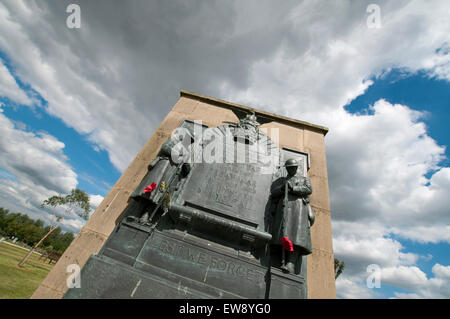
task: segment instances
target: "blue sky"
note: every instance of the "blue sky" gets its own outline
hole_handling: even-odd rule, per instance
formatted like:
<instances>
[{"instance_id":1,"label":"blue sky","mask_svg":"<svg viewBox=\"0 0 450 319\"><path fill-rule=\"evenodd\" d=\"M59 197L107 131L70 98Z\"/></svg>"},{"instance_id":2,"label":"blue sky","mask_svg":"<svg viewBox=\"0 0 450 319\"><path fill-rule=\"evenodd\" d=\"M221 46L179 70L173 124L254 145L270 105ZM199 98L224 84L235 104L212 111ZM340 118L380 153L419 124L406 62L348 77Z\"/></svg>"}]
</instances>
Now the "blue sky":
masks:
<instances>
[{"instance_id":1,"label":"blue sky","mask_svg":"<svg viewBox=\"0 0 450 319\"><path fill-rule=\"evenodd\" d=\"M450 44L447 0L435 0L432 6L424 2L411 0L377 2L381 12L378 28L367 22L369 1L255 1L162 2L137 0L127 5L119 1L79 1L82 22L80 29L68 29L66 9L69 2L6 0L0 3L0 163L0 206L50 222L50 212L38 208L43 199L78 187L88 192L95 209L178 99L180 90L184 89L329 127L326 144L335 255L346 263L346 269L336 283L338 298L450 298L450 260L447 252L450 241L450 173L449 162ZM382 289L370 289L366 287L367 265L378 264L382 272ZM64 221L64 230L78 232L85 222L72 215Z\"/></svg>"}]
</instances>

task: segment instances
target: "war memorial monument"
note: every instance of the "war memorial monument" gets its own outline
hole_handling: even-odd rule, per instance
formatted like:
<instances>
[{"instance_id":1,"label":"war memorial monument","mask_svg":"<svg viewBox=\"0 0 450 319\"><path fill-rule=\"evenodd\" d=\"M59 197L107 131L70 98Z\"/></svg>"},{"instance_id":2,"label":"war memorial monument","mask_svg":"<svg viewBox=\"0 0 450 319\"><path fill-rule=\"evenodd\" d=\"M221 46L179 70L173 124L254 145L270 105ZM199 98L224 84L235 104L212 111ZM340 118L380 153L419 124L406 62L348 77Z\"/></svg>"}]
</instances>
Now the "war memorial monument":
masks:
<instances>
[{"instance_id":1,"label":"war memorial monument","mask_svg":"<svg viewBox=\"0 0 450 319\"><path fill-rule=\"evenodd\" d=\"M32 298L267 298L335 298L334 265L326 158L324 139L328 128L181 90L180 98L111 190L46 278L34 293ZM67 288L68 266L76 264L81 268L79 287Z\"/></svg>"}]
</instances>

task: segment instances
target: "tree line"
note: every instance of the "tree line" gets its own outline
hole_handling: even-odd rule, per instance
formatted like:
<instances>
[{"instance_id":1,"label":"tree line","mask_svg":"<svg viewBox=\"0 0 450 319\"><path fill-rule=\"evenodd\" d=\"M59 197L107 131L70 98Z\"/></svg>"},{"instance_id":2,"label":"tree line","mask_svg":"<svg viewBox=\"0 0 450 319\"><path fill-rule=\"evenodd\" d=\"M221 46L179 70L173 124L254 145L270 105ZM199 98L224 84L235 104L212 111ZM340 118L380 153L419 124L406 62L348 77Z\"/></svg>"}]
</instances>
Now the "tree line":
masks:
<instances>
[{"instance_id":1,"label":"tree line","mask_svg":"<svg viewBox=\"0 0 450 319\"><path fill-rule=\"evenodd\" d=\"M0 207L0 236L9 237L15 236L22 242L32 247L46 234L50 231L51 226L44 226L44 222L41 219L35 220L25 214L8 212L10 210ZM70 232L63 233L59 225L49 236L44 239L41 248L45 250L52 251L62 254L70 244L74 238L74 234Z\"/></svg>"}]
</instances>

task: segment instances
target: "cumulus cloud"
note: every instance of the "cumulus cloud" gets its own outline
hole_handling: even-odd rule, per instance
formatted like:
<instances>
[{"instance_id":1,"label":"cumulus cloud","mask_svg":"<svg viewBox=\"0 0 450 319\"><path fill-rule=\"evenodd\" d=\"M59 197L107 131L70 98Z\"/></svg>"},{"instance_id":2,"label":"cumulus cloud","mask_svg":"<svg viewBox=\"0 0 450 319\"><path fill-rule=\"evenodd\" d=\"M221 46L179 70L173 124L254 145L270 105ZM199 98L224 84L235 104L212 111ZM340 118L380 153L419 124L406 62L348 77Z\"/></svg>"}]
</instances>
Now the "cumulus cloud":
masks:
<instances>
[{"instance_id":1,"label":"cumulus cloud","mask_svg":"<svg viewBox=\"0 0 450 319\"><path fill-rule=\"evenodd\" d=\"M403 252L403 246L397 241L388 237L385 229L380 225L374 226L379 228L383 233L377 235L363 234L359 234L353 230L358 227L362 229L372 228L374 225L369 223L343 222L334 222L333 225L337 234L334 234L334 242L335 254L346 263L346 272L357 274L361 272L365 272L368 265L375 264L384 267L400 265L410 265L415 263L419 257L417 254ZM345 229L340 231L338 229Z\"/></svg>"},{"instance_id":2,"label":"cumulus cloud","mask_svg":"<svg viewBox=\"0 0 450 319\"><path fill-rule=\"evenodd\" d=\"M328 137L328 153L331 159L328 163L332 199L335 220L375 219L389 225L403 224L408 222L429 224L444 220L448 221L446 214L437 207L436 200L445 200L443 194L448 192L446 169L434 174L430 181L423 176L435 168L444 157L445 149L428 136L424 123L419 121L421 114L402 105L393 105L381 99L371 107L374 115L352 115L341 111L332 126L335 132ZM355 201L356 194L363 196L363 200ZM430 210L434 210L432 215Z\"/></svg>"},{"instance_id":3,"label":"cumulus cloud","mask_svg":"<svg viewBox=\"0 0 450 319\"><path fill-rule=\"evenodd\" d=\"M448 225L433 224L430 226L409 226L393 227L391 230L392 233L397 235L403 238L407 239L421 243L434 243L445 242L450 243L450 226Z\"/></svg>"},{"instance_id":4,"label":"cumulus cloud","mask_svg":"<svg viewBox=\"0 0 450 319\"><path fill-rule=\"evenodd\" d=\"M0 112L0 169L9 173L0 177L0 196L1 206L16 212L26 213L33 218L43 220L47 225L55 222L52 216L63 213L50 210L40 209L41 202L51 196L62 193L67 193L77 185L77 176L68 163L68 159L63 152L64 144L49 134L28 132L15 127L13 123L4 114ZM63 230L76 230L67 227Z\"/></svg>"},{"instance_id":5,"label":"cumulus cloud","mask_svg":"<svg viewBox=\"0 0 450 319\"><path fill-rule=\"evenodd\" d=\"M450 266L444 266L439 264L435 264L432 269L433 277L428 279L425 274L415 267L415 269L389 270L386 271L386 279L391 280L400 286L404 286L411 289L411 286L415 286L417 293L395 293L395 297L400 298L416 299L419 298L447 298L450 294L450 290L449 286L450 282ZM391 277L394 273L399 271L403 273ZM383 277L385 277L385 272L383 272Z\"/></svg>"},{"instance_id":6,"label":"cumulus cloud","mask_svg":"<svg viewBox=\"0 0 450 319\"><path fill-rule=\"evenodd\" d=\"M380 287L387 285L401 288L411 292L394 292L394 298L404 299L443 298L448 298L450 291L449 287L450 281L450 266L444 266L439 264L435 264L432 269L433 276L428 278L426 274L416 266L400 266L380 268ZM338 278L336 282L337 292L338 298L348 299L375 298L383 297L382 296L376 286L371 288L367 284L369 276L371 272L367 272L358 276L351 276L350 278L346 275Z\"/></svg>"},{"instance_id":7,"label":"cumulus cloud","mask_svg":"<svg viewBox=\"0 0 450 319\"><path fill-rule=\"evenodd\" d=\"M102 201L103 201L104 197L100 195L90 195L89 197L91 206L95 208L99 206Z\"/></svg>"},{"instance_id":8,"label":"cumulus cloud","mask_svg":"<svg viewBox=\"0 0 450 319\"><path fill-rule=\"evenodd\" d=\"M47 110L81 133L86 134L100 147L107 150L113 164L123 170L177 99L178 90L182 88L250 104L296 117L317 122L316 110L331 110L344 104L363 92L372 82L366 78L397 65L413 71L424 68L435 74L435 68L448 62L448 56L435 49L444 47L448 32L445 13L446 1L436 1L432 8L419 2L397 1L391 2L379 1L382 11L382 29L371 29L366 26L366 7L371 2L355 2L285 1L281 4L270 1L233 1L225 3L218 1L171 2L167 3L140 1L131 6L118 2L98 1L92 2L80 1L82 28L74 30L65 26L65 9L71 1L60 1L50 5L45 2L7 1L0 6L1 28L10 31L0 36L0 48L15 59L17 73L25 79L49 102Z\"/></svg>"},{"instance_id":9,"label":"cumulus cloud","mask_svg":"<svg viewBox=\"0 0 450 319\"><path fill-rule=\"evenodd\" d=\"M387 267L382 270L382 274L381 279L383 283L402 288L410 290L414 290L418 287L422 287L427 281L427 277L425 273L416 267L396 266L398 267Z\"/></svg>"},{"instance_id":10,"label":"cumulus cloud","mask_svg":"<svg viewBox=\"0 0 450 319\"><path fill-rule=\"evenodd\" d=\"M420 256L409 252L390 234L422 243L448 241L450 218L448 214L449 194L447 169L439 166L446 150L429 136L422 120L425 113L412 110L406 105L394 105L383 99L367 107L367 114L349 114L343 107L354 98L362 93L377 79L394 67L402 69L409 75L423 69L429 77L448 79L449 57L447 47L447 34L450 30L444 13L446 4L438 1L430 11L426 5L415 1L381 2L383 26L379 29L367 29L362 18L355 18L367 4L351 5L347 2L336 2L327 5L304 1L290 13L293 20L305 25L309 36L316 40L308 44L308 50L300 50L294 55L289 45L283 46L271 57L252 65L249 88L236 88L226 83L222 85L223 91L230 99L256 106L280 106L277 111L329 127L331 132L326 137L335 255L345 261L347 278L338 285L338 296L349 296L345 291L353 289L361 296L368 296L367 287L358 285L368 275L364 272L369 264L377 264L388 272L396 269L389 279L406 271L418 273L419 269L413 266ZM422 285L409 286L422 296L426 281ZM438 169L429 180L424 175Z\"/></svg>"},{"instance_id":11,"label":"cumulus cloud","mask_svg":"<svg viewBox=\"0 0 450 319\"><path fill-rule=\"evenodd\" d=\"M370 106L369 114L349 114L341 110L334 115L330 131L335 133L327 137L328 166L333 220L333 232L335 255L346 262L346 280L350 280L358 287L355 291L368 290L364 283L367 277L366 266L373 264L378 265L382 271L383 283L409 290L414 292L406 296L400 292L396 297L435 296L432 292L426 292L436 279L427 279L426 274L414 265L421 256L406 251L397 239L392 238L392 233L402 238L423 243L449 241L449 231L450 217L447 212L449 187L448 168L439 168L439 163L444 156L445 149L428 136L425 125L420 120L424 114L412 110L403 105L393 105L383 99ZM345 289L337 295L346 298L349 287L344 282L337 286ZM424 175L435 169L440 169L428 179Z\"/></svg>"},{"instance_id":12,"label":"cumulus cloud","mask_svg":"<svg viewBox=\"0 0 450 319\"><path fill-rule=\"evenodd\" d=\"M104 198L103 196L99 195L89 195L89 200L91 208L90 216L94 213L96 208L100 205Z\"/></svg>"},{"instance_id":13,"label":"cumulus cloud","mask_svg":"<svg viewBox=\"0 0 450 319\"><path fill-rule=\"evenodd\" d=\"M61 220L61 224L60 226L65 229L68 229L72 231L79 231L84 225L84 223L79 219L74 218L68 219L70 218L66 218Z\"/></svg>"},{"instance_id":14,"label":"cumulus cloud","mask_svg":"<svg viewBox=\"0 0 450 319\"><path fill-rule=\"evenodd\" d=\"M229 83L223 83L223 94L228 98L250 104L274 108L288 115L301 118L318 124L329 125L329 116L318 120L317 112L335 110L344 105L360 94L373 83L369 78L381 76L392 67L402 68L413 73L424 68L432 76L437 76L435 70L438 65L449 63L450 59L448 54L436 52L437 48L448 46L448 34L450 28L447 22L445 1L436 1L431 9L428 4L417 1L380 1L376 3L381 7L382 28L368 28L366 24L366 7L371 2L363 1L354 2L348 1L323 2L319 1L303 1L289 11L282 23L288 25L283 43L273 55L256 62L250 67L249 86L237 88ZM251 18L257 19L258 12L256 10Z\"/></svg>"}]
</instances>

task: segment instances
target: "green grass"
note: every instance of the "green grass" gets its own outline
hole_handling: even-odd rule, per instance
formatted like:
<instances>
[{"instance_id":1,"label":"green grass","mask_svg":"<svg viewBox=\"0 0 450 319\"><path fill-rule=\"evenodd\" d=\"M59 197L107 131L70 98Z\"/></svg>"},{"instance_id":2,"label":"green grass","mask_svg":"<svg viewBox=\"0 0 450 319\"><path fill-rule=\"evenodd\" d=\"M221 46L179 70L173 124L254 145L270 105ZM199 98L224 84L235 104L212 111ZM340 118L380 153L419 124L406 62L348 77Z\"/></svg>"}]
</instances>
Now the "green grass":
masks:
<instances>
[{"instance_id":1,"label":"green grass","mask_svg":"<svg viewBox=\"0 0 450 319\"><path fill-rule=\"evenodd\" d=\"M27 252L26 250L6 244L4 242L0 244L0 299L28 299L41 283L53 266L38 260L39 255L35 253L32 254L23 268L18 267L18 263L20 262Z\"/></svg>"}]
</instances>

